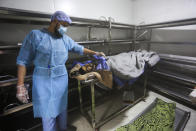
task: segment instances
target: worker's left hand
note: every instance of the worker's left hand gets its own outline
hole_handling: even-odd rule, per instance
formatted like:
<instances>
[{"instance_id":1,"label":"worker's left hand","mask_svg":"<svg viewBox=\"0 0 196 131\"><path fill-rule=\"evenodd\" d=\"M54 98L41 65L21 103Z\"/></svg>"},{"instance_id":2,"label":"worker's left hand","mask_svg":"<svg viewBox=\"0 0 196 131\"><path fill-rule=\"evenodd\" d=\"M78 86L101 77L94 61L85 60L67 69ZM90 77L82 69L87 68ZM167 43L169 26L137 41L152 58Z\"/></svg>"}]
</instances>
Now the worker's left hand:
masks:
<instances>
[{"instance_id":1,"label":"worker's left hand","mask_svg":"<svg viewBox=\"0 0 196 131\"><path fill-rule=\"evenodd\" d=\"M102 52L96 52L97 57L98 56L101 56L106 57L104 53Z\"/></svg>"}]
</instances>

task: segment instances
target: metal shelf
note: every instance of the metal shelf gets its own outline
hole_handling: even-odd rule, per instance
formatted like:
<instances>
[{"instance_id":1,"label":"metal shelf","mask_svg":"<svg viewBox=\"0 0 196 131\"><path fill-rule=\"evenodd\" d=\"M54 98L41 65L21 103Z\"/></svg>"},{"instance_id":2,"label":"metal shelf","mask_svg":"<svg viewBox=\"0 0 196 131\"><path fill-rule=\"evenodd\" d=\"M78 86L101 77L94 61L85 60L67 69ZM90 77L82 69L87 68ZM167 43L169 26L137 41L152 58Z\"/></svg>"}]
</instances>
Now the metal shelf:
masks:
<instances>
[{"instance_id":1,"label":"metal shelf","mask_svg":"<svg viewBox=\"0 0 196 131\"><path fill-rule=\"evenodd\" d=\"M177 91L171 90L168 89L168 88L172 89L172 86L167 85L163 84L157 84L153 82L154 83L150 82L148 84L149 87L155 90L159 91L163 93L171 96L175 98L180 100L181 101L191 104L191 102L188 96L183 95L183 93L180 93L182 94L175 92ZM166 86L167 88L167 89L165 88Z\"/></svg>"},{"instance_id":2,"label":"metal shelf","mask_svg":"<svg viewBox=\"0 0 196 131\"><path fill-rule=\"evenodd\" d=\"M183 56L176 55L166 54L160 54L158 55L162 58L161 59L174 62L180 62L192 65L196 65L196 58L195 57Z\"/></svg>"},{"instance_id":3,"label":"metal shelf","mask_svg":"<svg viewBox=\"0 0 196 131\"><path fill-rule=\"evenodd\" d=\"M196 81L195 80L188 77L182 76L184 77L179 77L183 75L178 75L173 73L173 74L171 73L167 73L159 71L153 71L153 73L163 76L169 78L175 79L181 81L183 81L189 83L193 85L196 85Z\"/></svg>"}]
</instances>

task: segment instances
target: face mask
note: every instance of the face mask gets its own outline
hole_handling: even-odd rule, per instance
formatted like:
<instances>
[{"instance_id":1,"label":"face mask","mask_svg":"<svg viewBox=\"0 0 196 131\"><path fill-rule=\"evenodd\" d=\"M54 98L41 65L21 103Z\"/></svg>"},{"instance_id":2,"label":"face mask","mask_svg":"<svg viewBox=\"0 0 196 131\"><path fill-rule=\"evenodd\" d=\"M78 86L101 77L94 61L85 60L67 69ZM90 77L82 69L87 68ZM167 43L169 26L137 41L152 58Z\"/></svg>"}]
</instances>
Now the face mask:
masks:
<instances>
[{"instance_id":1,"label":"face mask","mask_svg":"<svg viewBox=\"0 0 196 131\"><path fill-rule=\"evenodd\" d=\"M63 33L64 35L67 31L67 27L65 27L61 25L60 26L58 30L58 31L63 37Z\"/></svg>"}]
</instances>

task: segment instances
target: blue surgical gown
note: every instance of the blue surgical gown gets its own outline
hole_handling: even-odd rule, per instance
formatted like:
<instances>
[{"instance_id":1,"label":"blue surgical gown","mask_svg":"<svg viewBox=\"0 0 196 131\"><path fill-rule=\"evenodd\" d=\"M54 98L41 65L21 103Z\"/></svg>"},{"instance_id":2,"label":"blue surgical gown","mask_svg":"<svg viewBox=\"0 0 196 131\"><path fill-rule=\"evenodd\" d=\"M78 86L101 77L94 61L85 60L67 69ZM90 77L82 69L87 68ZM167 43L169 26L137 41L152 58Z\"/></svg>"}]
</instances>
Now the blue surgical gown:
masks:
<instances>
[{"instance_id":1,"label":"blue surgical gown","mask_svg":"<svg viewBox=\"0 0 196 131\"><path fill-rule=\"evenodd\" d=\"M17 65L29 66L32 62L34 65L33 79L32 98L33 105L34 117L51 118L55 117L67 108L68 102L68 78L67 71L65 65L66 60L67 62L68 56L68 51L72 51L78 53L82 55L84 47L74 42L70 37L65 34L62 38L57 38L52 34L45 29L41 30L33 30L28 34L24 40L17 59Z\"/></svg>"}]
</instances>

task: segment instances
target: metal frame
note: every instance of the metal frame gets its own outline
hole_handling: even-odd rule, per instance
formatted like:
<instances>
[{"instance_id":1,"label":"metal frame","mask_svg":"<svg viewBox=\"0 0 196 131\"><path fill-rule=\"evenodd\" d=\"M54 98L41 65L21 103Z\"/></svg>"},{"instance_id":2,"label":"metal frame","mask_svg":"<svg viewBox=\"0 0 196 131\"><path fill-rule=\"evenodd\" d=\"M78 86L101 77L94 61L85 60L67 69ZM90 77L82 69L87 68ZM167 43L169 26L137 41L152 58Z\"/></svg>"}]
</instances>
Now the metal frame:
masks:
<instances>
[{"instance_id":1,"label":"metal frame","mask_svg":"<svg viewBox=\"0 0 196 131\"><path fill-rule=\"evenodd\" d=\"M10 8L0 7L0 23L12 23L25 24L23 23L30 24L35 24L41 25L50 23L50 19L52 14L47 14L49 13L31 11L25 10L21 10ZM100 28L108 28L109 24L108 21L99 20L93 19L80 18L76 17L71 17L71 18L73 21L74 22L70 25L73 26L77 26L86 27L88 26ZM116 22L112 22L112 24L111 28L118 29L133 29L134 26L129 24L118 23Z\"/></svg>"},{"instance_id":2,"label":"metal frame","mask_svg":"<svg viewBox=\"0 0 196 131\"><path fill-rule=\"evenodd\" d=\"M194 79L196 60L194 57L181 56L162 54L160 54L160 56L162 60L161 64L158 69L159 70L154 70L152 73L152 77L148 85L149 88L161 94L169 96L169 97L181 102L182 104L186 104L185 105L195 109L196 106L193 105L188 95L193 89L193 88L196 84L196 82ZM187 73L189 73L192 75L187 76L185 72L185 74L183 74L184 71L180 69L188 69ZM166 67L164 70L164 65L165 67L166 65L170 67L169 70L168 72ZM160 83L156 83L156 80L160 81ZM173 72L169 72L173 70L175 71ZM179 90L181 90L181 92L180 92ZM180 93L183 92L185 93Z\"/></svg>"},{"instance_id":3,"label":"metal frame","mask_svg":"<svg viewBox=\"0 0 196 131\"><path fill-rule=\"evenodd\" d=\"M103 20L89 19L85 18L71 17L71 18L73 21L71 25L72 26L88 27L87 35L87 39L86 41L82 41L76 42L82 45L87 45L98 44L102 45L106 44L110 47L109 48L108 54L112 54L111 50L111 46L110 43L115 43L130 44L130 47L133 41L130 39L112 40L112 29L123 29L130 30L135 29L137 28L133 25L115 22L112 22L112 18L110 16L107 21L106 19L105 21ZM43 25L48 24L50 23L50 19L52 14L47 14L49 13L30 11L26 10L22 10L10 8L0 7L0 23L7 23L24 24ZM91 29L94 28L107 28L108 30L108 39L106 40L91 40ZM4 50L5 49L12 49L19 48L21 45L21 43L17 43L19 44L12 45L0 46L0 49ZM2 51L1 53L7 53L3 51Z\"/></svg>"},{"instance_id":4,"label":"metal frame","mask_svg":"<svg viewBox=\"0 0 196 131\"><path fill-rule=\"evenodd\" d=\"M157 23L153 24L139 25L137 26L128 24L113 22L112 22L110 18L109 21L98 20L94 19L89 19L83 18L71 17L72 21L73 19L73 24L70 25L73 26L79 26L92 28L93 27L104 28L108 28L109 30L109 40L111 40L111 29L130 29L134 30L134 36L132 42L134 44L138 42L139 44L140 42L141 41L136 41L137 37L136 35L137 31L137 30L152 29L169 27L184 26L188 25L192 25L196 24L196 18L187 19L172 21ZM46 13L42 12L29 11L27 10L22 10L10 8L0 7L0 23L6 23L4 22L10 23L14 23L25 24L23 23L30 24L48 24L50 21L51 14ZM90 40L90 34L89 32L88 39L86 40Z\"/></svg>"},{"instance_id":5,"label":"metal frame","mask_svg":"<svg viewBox=\"0 0 196 131\"><path fill-rule=\"evenodd\" d=\"M191 18L189 19L185 19L173 21L162 22L158 23L151 24L141 25L136 26L137 30L143 30L150 29L152 32L152 29L164 28L171 27L187 26L190 25L196 25L196 18ZM160 43L161 44L188 44L195 45L196 43L192 42L170 42L154 41L136 41L136 43L147 44L150 46L150 44ZM150 34L150 38L151 36L153 34Z\"/></svg>"},{"instance_id":6,"label":"metal frame","mask_svg":"<svg viewBox=\"0 0 196 131\"><path fill-rule=\"evenodd\" d=\"M0 88L12 85L16 85L17 84L17 80L19 79L16 78L15 78L8 80L0 81ZM25 76L25 82L28 82L32 80L32 76L30 74L29 76Z\"/></svg>"},{"instance_id":7,"label":"metal frame","mask_svg":"<svg viewBox=\"0 0 196 131\"><path fill-rule=\"evenodd\" d=\"M95 108L96 104L95 106L95 87L94 85L99 81L96 79L91 79L87 81L82 81L85 84L90 85L91 89L91 117L87 112L86 113L83 105L82 94L82 90L81 81L79 81L78 79L78 90L80 101L80 110L83 115L88 121L90 123L91 123L92 128L95 130L97 129L112 119L117 116L121 113L132 107L136 104L142 100L144 100L146 96L147 78L148 80L147 73L148 72L144 72L144 86L143 84L144 91L144 95L139 98L133 102L133 103L123 107L114 112L110 115L97 123L96 124Z\"/></svg>"},{"instance_id":8,"label":"metal frame","mask_svg":"<svg viewBox=\"0 0 196 131\"><path fill-rule=\"evenodd\" d=\"M181 117L177 117L181 119L180 120L175 117L175 121L174 122L176 126L174 126L174 131L183 131L185 126L188 121L188 120L190 117L191 112L186 111L181 109L177 107L176 106L175 112L178 112L175 114L179 114L179 112ZM132 123L140 117L143 116L155 107L156 103L156 99L149 105L140 113L133 119L128 123L130 124ZM184 121L186 122L182 122L182 120ZM178 125L176 124L177 122L178 124Z\"/></svg>"},{"instance_id":9,"label":"metal frame","mask_svg":"<svg viewBox=\"0 0 196 131\"><path fill-rule=\"evenodd\" d=\"M137 30L141 30L150 29L150 30L155 29L173 27L185 26L192 25L196 25L196 18L190 18L192 19L187 19L172 21L158 23L142 25L137 26ZM191 87L193 87L196 83L196 81L185 78L182 77L184 76L177 76L173 74L169 74L165 72L156 71L152 72L156 75L157 74L164 78L166 78L173 81L178 83L181 84L190 86L189 89L192 90ZM164 60L174 62L180 62L189 64L193 66L196 64L196 60L192 57L193 58L188 57L171 55L160 54L162 60ZM177 100L179 100L183 103L189 106L191 105L191 104L190 100L188 100L182 97L175 94L171 93L171 91L167 91L158 87L159 86L155 87L152 82L151 84L149 84L150 89L152 89L159 92L159 93L164 94L173 98ZM192 45L196 45L196 43L194 42L175 42L171 41L167 42L159 41L151 41L151 38L150 40L144 41L136 41L136 43L143 44L147 44L148 46L148 50L150 50L151 43L152 44L169 44ZM151 33L150 35L152 35Z\"/></svg>"},{"instance_id":10,"label":"metal frame","mask_svg":"<svg viewBox=\"0 0 196 131\"><path fill-rule=\"evenodd\" d=\"M137 31L137 27L135 25L133 33L133 42L132 40L133 44L132 50L135 50L136 39Z\"/></svg>"}]
</instances>

